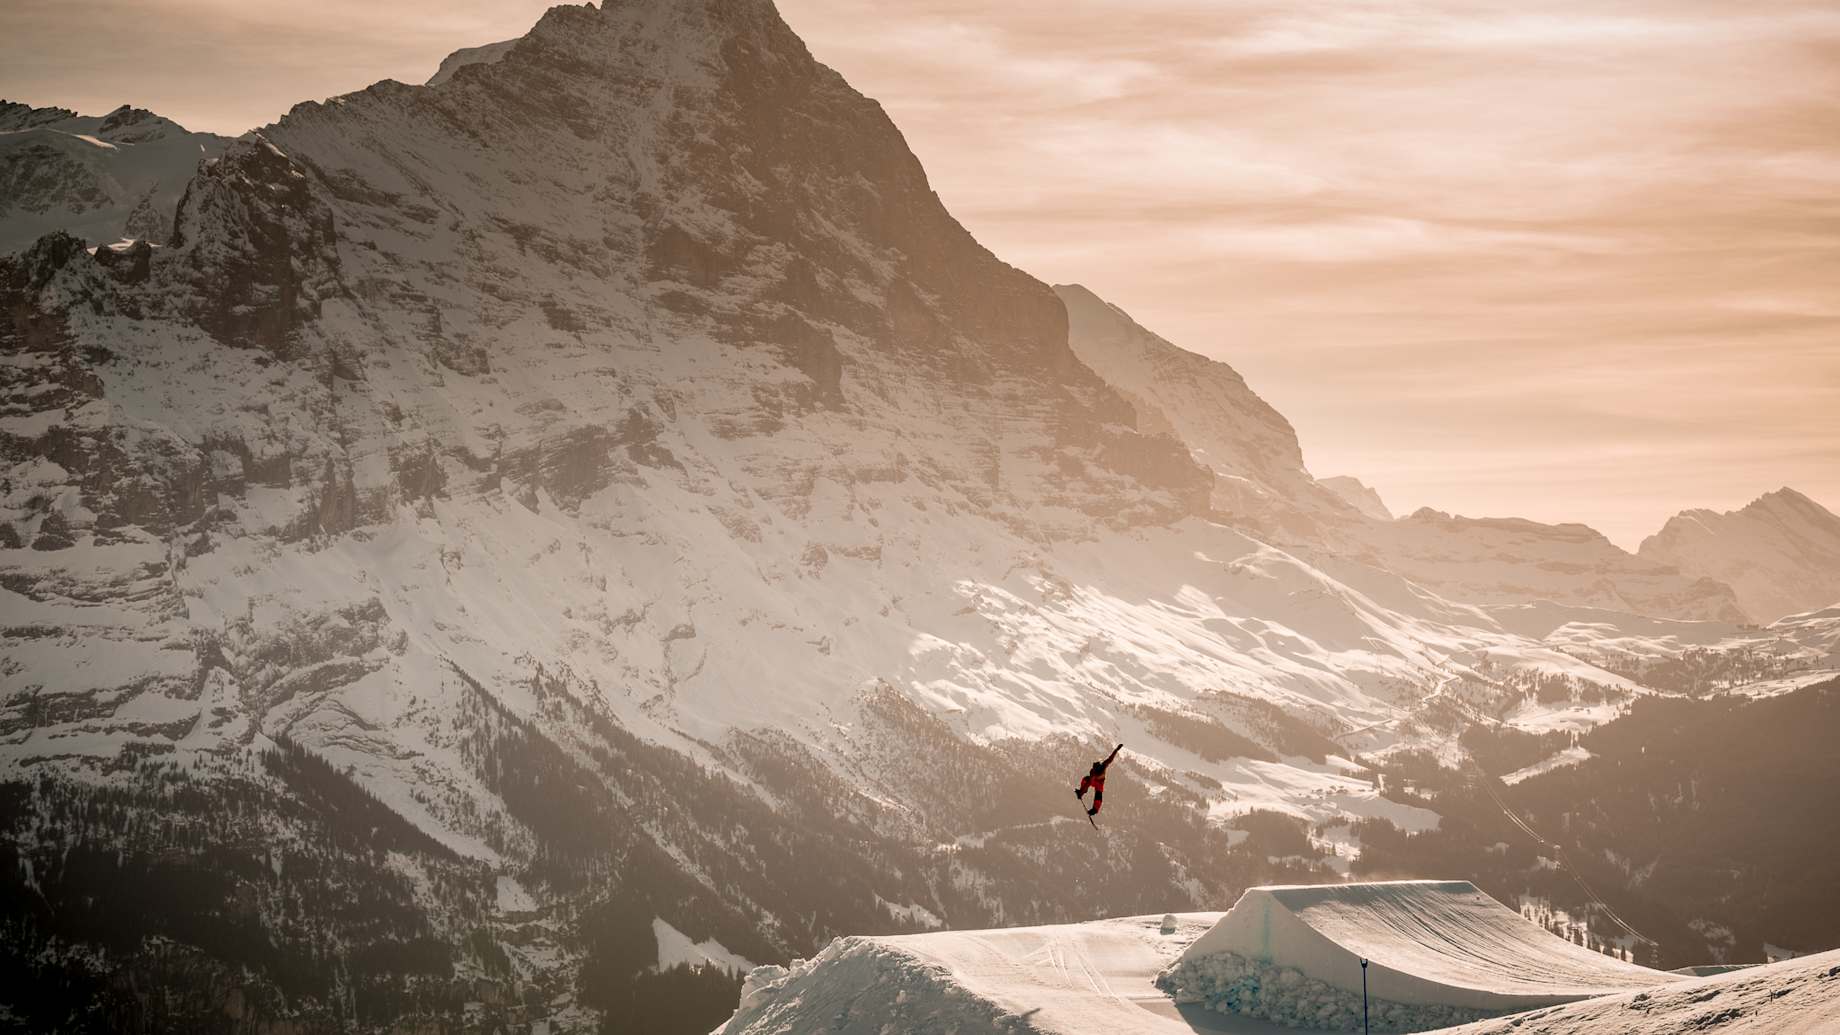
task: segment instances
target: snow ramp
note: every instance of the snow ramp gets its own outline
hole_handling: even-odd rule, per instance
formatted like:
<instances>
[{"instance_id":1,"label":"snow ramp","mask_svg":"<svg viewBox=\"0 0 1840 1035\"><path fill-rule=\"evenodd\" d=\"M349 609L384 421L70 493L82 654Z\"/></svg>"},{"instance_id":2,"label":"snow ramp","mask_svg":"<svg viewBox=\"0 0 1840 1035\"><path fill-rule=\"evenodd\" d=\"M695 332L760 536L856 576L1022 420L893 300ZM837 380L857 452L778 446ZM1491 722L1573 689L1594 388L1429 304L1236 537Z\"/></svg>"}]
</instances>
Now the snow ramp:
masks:
<instances>
[{"instance_id":1,"label":"snow ramp","mask_svg":"<svg viewBox=\"0 0 1840 1035\"><path fill-rule=\"evenodd\" d=\"M1451 1030L1443 1035L1670 1035L1705 1032L1720 1035L1833 1035L1840 1030L1840 950L1770 964L1748 967L1715 976L1677 983L1661 988L1594 999Z\"/></svg>"},{"instance_id":2,"label":"snow ramp","mask_svg":"<svg viewBox=\"0 0 1840 1035\"><path fill-rule=\"evenodd\" d=\"M1293 1022L1308 1021L1333 1000L1358 1009L1362 988L1361 959L1367 959L1367 993L1393 1021L1392 1030L1423 1030L1433 1019L1445 1023L1645 989L1680 980L1678 976L1624 962L1554 936L1464 881L1395 881L1336 885L1267 886L1249 889L1216 925L1187 948L1161 983L1181 1000L1229 1010L1251 1007L1253 1013Z\"/></svg>"},{"instance_id":3,"label":"snow ramp","mask_svg":"<svg viewBox=\"0 0 1840 1035\"><path fill-rule=\"evenodd\" d=\"M970 1035L1297 1035L1270 1022L1178 1005L1155 985L1156 976L1194 939L1211 929L1223 914L1216 912L1134 917L1045 926L838 939L813 959L788 967L759 967L748 976L737 1012L720 1031L724 1035L802 1035L820 1031L837 1035L890 1035L894 1033L948 1033Z\"/></svg>"}]
</instances>

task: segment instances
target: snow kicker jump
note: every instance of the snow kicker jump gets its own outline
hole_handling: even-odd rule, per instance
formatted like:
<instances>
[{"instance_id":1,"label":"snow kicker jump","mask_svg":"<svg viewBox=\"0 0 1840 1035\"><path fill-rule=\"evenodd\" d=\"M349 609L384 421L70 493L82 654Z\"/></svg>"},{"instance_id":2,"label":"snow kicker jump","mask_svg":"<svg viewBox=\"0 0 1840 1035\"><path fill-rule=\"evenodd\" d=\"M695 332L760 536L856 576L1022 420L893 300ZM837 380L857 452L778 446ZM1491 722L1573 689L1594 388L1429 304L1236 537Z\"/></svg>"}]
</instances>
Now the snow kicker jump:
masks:
<instances>
[{"instance_id":1,"label":"snow kicker jump","mask_svg":"<svg viewBox=\"0 0 1840 1035\"><path fill-rule=\"evenodd\" d=\"M1679 978L1592 951L1549 934L1464 881L1402 881L1338 885L1258 887L1248 890L1211 930L1191 944L1158 982L1181 1002L1252 1015L1298 1027L1344 1030L1361 1016L1364 961L1374 1031L1421 1030L1501 1014L1652 987Z\"/></svg>"}]
</instances>

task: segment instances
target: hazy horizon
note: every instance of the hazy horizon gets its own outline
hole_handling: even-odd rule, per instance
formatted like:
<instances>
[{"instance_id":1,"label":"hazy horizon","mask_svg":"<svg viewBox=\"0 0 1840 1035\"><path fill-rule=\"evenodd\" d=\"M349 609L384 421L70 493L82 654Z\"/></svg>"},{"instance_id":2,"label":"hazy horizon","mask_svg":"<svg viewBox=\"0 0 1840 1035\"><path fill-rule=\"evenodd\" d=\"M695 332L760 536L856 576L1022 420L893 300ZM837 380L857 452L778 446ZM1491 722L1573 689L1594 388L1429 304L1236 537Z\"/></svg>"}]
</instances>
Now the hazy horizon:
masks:
<instances>
[{"instance_id":1,"label":"hazy horizon","mask_svg":"<svg viewBox=\"0 0 1840 1035\"><path fill-rule=\"evenodd\" d=\"M1417 509L1588 523L1631 550L1681 508L1732 509L1786 484L1832 507L1840 496L1840 56L1840 11L1784 0L1734 10L1710 3L1636 3L1609 14L1585 5L1323 5L1073 2L1048 11L929 0L891 12L857 0L786 0L779 7L818 57L883 104L924 163L945 204L996 254L1048 282L1081 282L1176 344L1228 361L1298 428L1313 473L1361 477L1399 514ZM0 97L96 114L129 102L196 128L233 134L277 118L293 103L356 90L384 77L420 83L452 49L522 35L547 3L294 6L205 0L26 2L0 17Z\"/></svg>"}]
</instances>

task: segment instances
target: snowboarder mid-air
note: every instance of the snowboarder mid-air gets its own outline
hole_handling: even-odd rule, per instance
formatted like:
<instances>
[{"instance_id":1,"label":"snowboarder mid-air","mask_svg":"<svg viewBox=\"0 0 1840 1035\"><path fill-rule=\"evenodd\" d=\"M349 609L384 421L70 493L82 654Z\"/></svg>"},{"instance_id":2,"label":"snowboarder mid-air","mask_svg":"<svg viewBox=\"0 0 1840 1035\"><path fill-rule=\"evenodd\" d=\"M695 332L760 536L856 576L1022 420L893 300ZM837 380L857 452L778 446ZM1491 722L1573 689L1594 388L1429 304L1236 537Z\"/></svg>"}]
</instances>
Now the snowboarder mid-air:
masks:
<instances>
[{"instance_id":1,"label":"snowboarder mid-air","mask_svg":"<svg viewBox=\"0 0 1840 1035\"><path fill-rule=\"evenodd\" d=\"M1123 745L1119 744L1105 760L1093 763L1090 772L1083 777L1075 793L1077 798L1083 801L1085 792L1090 788L1094 794L1092 805L1087 811L1089 817L1096 815L1101 808L1106 769L1117 756Z\"/></svg>"}]
</instances>

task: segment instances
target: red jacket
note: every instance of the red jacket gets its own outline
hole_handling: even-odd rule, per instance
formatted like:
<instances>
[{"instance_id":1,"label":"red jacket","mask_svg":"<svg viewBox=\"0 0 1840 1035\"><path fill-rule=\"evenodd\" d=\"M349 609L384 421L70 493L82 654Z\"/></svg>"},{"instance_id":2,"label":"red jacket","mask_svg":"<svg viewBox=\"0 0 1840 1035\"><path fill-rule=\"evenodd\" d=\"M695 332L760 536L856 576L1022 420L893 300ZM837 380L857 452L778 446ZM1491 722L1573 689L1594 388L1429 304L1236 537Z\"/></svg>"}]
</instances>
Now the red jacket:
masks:
<instances>
[{"instance_id":1,"label":"red jacket","mask_svg":"<svg viewBox=\"0 0 1840 1035\"><path fill-rule=\"evenodd\" d=\"M1122 749L1123 744L1119 744L1103 762L1097 763L1098 773L1090 773L1083 777L1079 789L1081 793L1090 788L1097 793L1102 793L1105 777L1105 771L1114 760Z\"/></svg>"}]
</instances>

